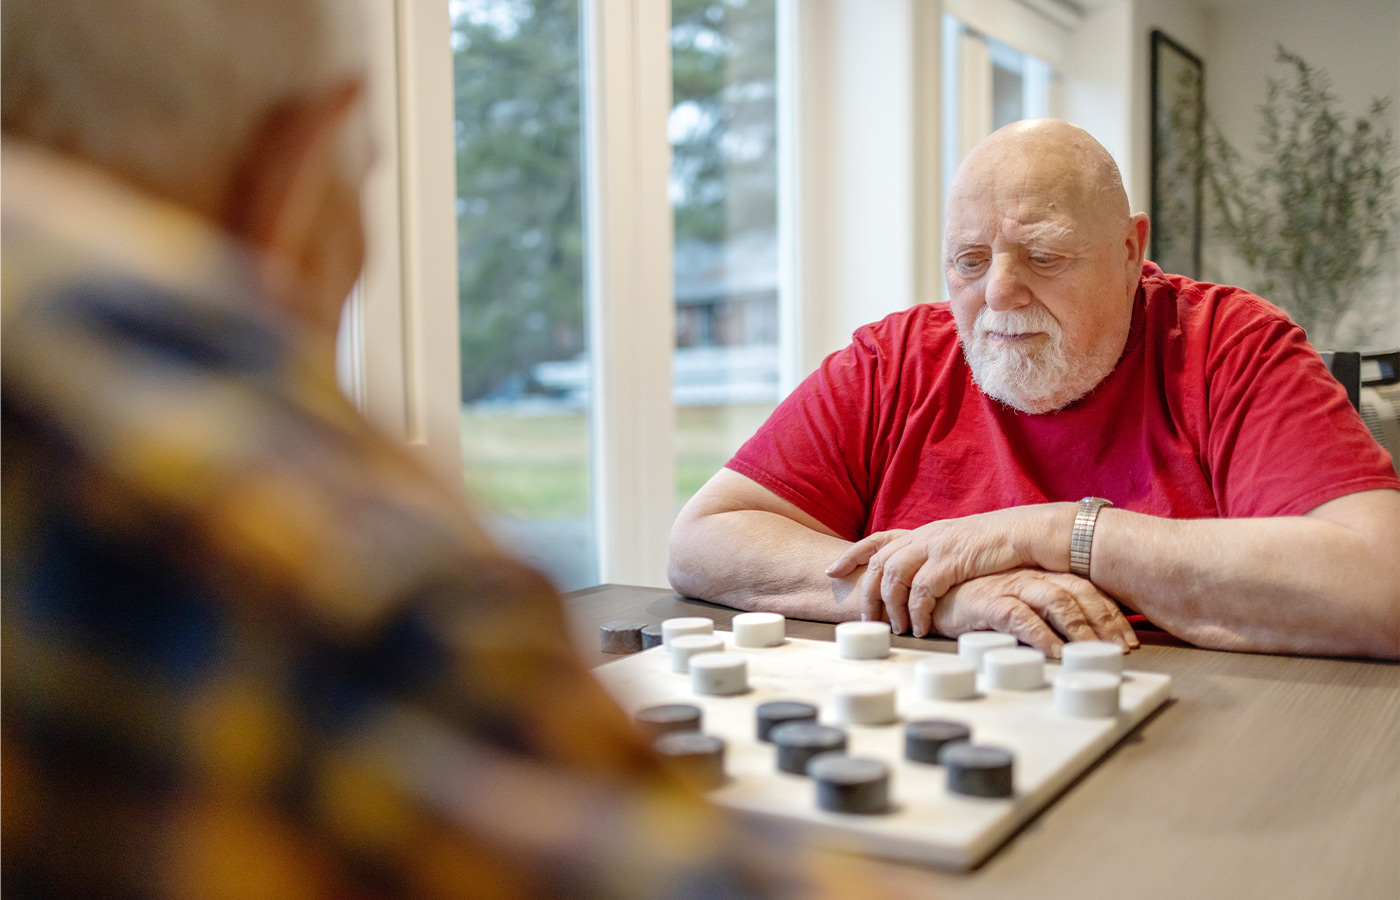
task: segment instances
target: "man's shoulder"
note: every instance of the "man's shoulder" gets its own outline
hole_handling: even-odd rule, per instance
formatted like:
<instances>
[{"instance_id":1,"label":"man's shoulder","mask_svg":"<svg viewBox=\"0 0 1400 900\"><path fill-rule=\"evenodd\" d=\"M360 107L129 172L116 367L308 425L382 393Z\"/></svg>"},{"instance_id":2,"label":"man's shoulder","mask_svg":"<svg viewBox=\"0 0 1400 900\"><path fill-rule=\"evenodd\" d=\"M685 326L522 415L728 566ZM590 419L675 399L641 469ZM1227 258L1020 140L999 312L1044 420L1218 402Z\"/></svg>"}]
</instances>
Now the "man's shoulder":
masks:
<instances>
[{"instance_id":1,"label":"man's shoulder","mask_svg":"<svg viewBox=\"0 0 1400 900\"><path fill-rule=\"evenodd\" d=\"M928 302L893 312L881 319L857 329L853 335L853 343L869 350L902 355L912 348L925 352L955 347L958 340L956 326L949 304L945 302Z\"/></svg>"},{"instance_id":2,"label":"man's shoulder","mask_svg":"<svg viewBox=\"0 0 1400 900\"><path fill-rule=\"evenodd\" d=\"M1166 273L1151 262L1144 265L1142 284L1148 313L1155 321L1151 332L1161 336L1178 337L1187 341L1217 344L1263 328L1287 329L1295 327L1287 313L1269 301L1245 288L1196 280L1182 275Z\"/></svg>"},{"instance_id":3,"label":"man's shoulder","mask_svg":"<svg viewBox=\"0 0 1400 900\"><path fill-rule=\"evenodd\" d=\"M67 285L85 282L94 285L145 285L154 293L181 297L186 303L223 305L239 311L250 308L246 294L254 289L253 267L247 249L192 212L144 192L95 167L17 142L4 148L5 193L0 198L7 276L5 285L7 310L47 300Z\"/></svg>"},{"instance_id":4,"label":"man's shoulder","mask_svg":"<svg viewBox=\"0 0 1400 900\"><path fill-rule=\"evenodd\" d=\"M143 384L159 375L171 386L176 378L279 370L300 339L294 322L283 319L261 296L248 252L209 223L180 208L143 193L91 167L23 146L4 149L6 190L0 202L6 275L3 285L4 335L7 374L45 381L53 375L47 362L83 347L84 373L110 366L111 390ZM166 368L152 368L159 359Z\"/></svg>"}]
</instances>

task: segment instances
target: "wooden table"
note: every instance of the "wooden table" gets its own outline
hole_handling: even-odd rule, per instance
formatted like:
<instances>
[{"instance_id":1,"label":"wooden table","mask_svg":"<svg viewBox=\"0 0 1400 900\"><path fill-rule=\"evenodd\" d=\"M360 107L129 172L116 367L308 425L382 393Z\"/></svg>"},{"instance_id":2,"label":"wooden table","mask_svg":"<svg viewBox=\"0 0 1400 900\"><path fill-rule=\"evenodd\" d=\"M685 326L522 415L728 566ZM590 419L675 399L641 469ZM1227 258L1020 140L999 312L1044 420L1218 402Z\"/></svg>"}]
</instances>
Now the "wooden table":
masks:
<instances>
[{"instance_id":1,"label":"wooden table","mask_svg":"<svg viewBox=\"0 0 1400 900\"><path fill-rule=\"evenodd\" d=\"M881 864L891 878L936 898L1319 898L1395 900L1400 897L1400 664L1229 653L1193 649L1164 635L1143 633L1144 646L1129 656L1129 668L1171 674L1174 698L973 873L958 874L893 863ZM566 605L575 642L593 664L612 658L599 652L598 625L611 619L630 618L657 622L678 615L704 615L726 629L735 610L682 597L663 589L607 585L567 594ZM789 620L790 636L833 641L833 625ZM952 640L895 637L896 646L955 651Z\"/></svg>"}]
</instances>

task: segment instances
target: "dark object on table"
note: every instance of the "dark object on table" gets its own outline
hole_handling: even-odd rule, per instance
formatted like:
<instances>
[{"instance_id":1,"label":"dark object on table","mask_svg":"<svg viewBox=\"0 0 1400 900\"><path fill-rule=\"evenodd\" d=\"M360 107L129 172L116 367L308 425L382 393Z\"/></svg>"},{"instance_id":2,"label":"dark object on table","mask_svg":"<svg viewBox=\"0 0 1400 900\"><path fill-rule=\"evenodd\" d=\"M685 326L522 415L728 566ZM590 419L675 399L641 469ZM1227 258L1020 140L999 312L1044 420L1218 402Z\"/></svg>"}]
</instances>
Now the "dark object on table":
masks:
<instances>
[{"instance_id":1,"label":"dark object on table","mask_svg":"<svg viewBox=\"0 0 1400 900\"><path fill-rule=\"evenodd\" d=\"M664 704L644 708L636 713L634 719L640 729L649 734L655 736L678 732L699 731L701 727L702 711L699 707L689 704Z\"/></svg>"},{"instance_id":2,"label":"dark object on table","mask_svg":"<svg viewBox=\"0 0 1400 900\"><path fill-rule=\"evenodd\" d=\"M1013 782L1012 778L1013 758L1009 751L996 747L975 745L964 742L956 742L946 746L940 754L939 761L947 770L947 787L950 792L964 795L993 798L1011 797L1013 793Z\"/></svg>"},{"instance_id":3,"label":"dark object on table","mask_svg":"<svg viewBox=\"0 0 1400 900\"><path fill-rule=\"evenodd\" d=\"M625 654L637 652L643 649L642 630L648 624L641 620L611 620L600 627L602 652L613 654Z\"/></svg>"},{"instance_id":4,"label":"dark object on table","mask_svg":"<svg viewBox=\"0 0 1400 900\"><path fill-rule=\"evenodd\" d=\"M807 763L815 756L821 753L846 750L847 741L846 733L837 728L808 722L792 722L775 727L769 735L770 739L777 747L777 768L786 772L802 775L807 774Z\"/></svg>"},{"instance_id":5,"label":"dark object on table","mask_svg":"<svg viewBox=\"0 0 1400 900\"><path fill-rule=\"evenodd\" d=\"M771 733L776 727L789 722L815 722L818 715L818 709L811 704L797 701L769 701L756 707L756 718L757 736L760 741L771 742Z\"/></svg>"},{"instance_id":6,"label":"dark object on table","mask_svg":"<svg viewBox=\"0 0 1400 900\"><path fill-rule=\"evenodd\" d=\"M905 729L905 757L912 761L934 764L939 762L939 754L946 745L960 741L965 742L970 740L971 734L969 727L962 723L946 720L920 720L908 722Z\"/></svg>"},{"instance_id":7,"label":"dark object on table","mask_svg":"<svg viewBox=\"0 0 1400 900\"><path fill-rule=\"evenodd\" d=\"M816 783L818 807L832 812L862 814L878 814L890 810L888 792L890 776L888 766L879 760L867 758L853 758L840 753L826 753L813 758L809 763L808 774Z\"/></svg>"},{"instance_id":8,"label":"dark object on table","mask_svg":"<svg viewBox=\"0 0 1400 900\"><path fill-rule=\"evenodd\" d=\"M724 762L725 743L721 738L694 731L666 733L655 740L653 747L681 776L703 791L719 786L725 781Z\"/></svg>"}]
</instances>

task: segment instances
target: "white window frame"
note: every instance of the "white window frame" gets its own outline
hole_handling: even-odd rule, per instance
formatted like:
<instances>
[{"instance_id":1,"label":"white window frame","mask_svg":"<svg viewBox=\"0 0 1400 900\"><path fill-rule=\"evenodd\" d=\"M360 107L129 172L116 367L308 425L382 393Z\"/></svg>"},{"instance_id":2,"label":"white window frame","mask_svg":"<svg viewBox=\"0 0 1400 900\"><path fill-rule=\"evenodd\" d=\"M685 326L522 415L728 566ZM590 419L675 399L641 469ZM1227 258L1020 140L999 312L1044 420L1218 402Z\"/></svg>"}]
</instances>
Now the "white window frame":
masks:
<instances>
[{"instance_id":1,"label":"white window frame","mask_svg":"<svg viewBox=\"0 0 1400 900\"><path fill-rule=\"evenodd\" d=\"M856 327L918 302L936 299L941 291L938 119L939 59L920 50L938 44L941 19L937 5L927 0L779 0L780 386L788 391L829 353L845 345ZM673 213L666 196L669 159L665 125L670 106L669 3L654 0L586 0L585 69L592 109L588 117L591 356L597 396L593 422L594 500L601 581L663 586L667 546L674 515L674 406L671 394L674 317L672 270Z\"/></svg>"},{"instance_id":2,"label":"white window frame","mask_svg":"<svg viewBox=\"0 0 1400 900\"><path fill-rule=\"evenodd\" d=\"M362 0L365 18L371 93L369 99L377 160L361 196L366 222L367 265L343 313L338 345L338 367L343 390L375 424L404 443L453 488L461 487L460 380L458 340L455 193L450 18L445 0Z\"/></svg>"},{"instance_id":3,"label":"white window frame","mask_svg":"<svg viewBox=\"0 0 1400 900\"><path fill-rule=\"evenodd\" d=\"M953 131L943 133L945 184L963 157L992 130L993 63L986 40L990 38L1032 57L1023 74L1023 96L1028 117L1057 116L1063 114L1063 101L1050 73L1062 71L1078 14L1053 0L943 0L944 12L960 20L964 28L947 30L942 43L945 101L957 111L958 120Z\"/></svg>"},{"instance_id":4,"label":"white window frame","mask_svg":"<svg viewBox=\"0 0 1400 900\"><path fill-rule=\"evenodd\" d=\"M979 33L990 36L1023 52L1047 62L1054 70L1063 71L1070 36L1083 17L1077 8L1057 0L942 0L943 12L954 16Z\"/></svg>"},{"instance_id":5,"label":"white window frame","mask_svg":"<svg viewBox=\"0 0 1400 900\"><path fill-rule=\"evenodd\" d=\"M589 355L593 387L590 419L593 514L601 582L664 586L675 493L674 408L671 393L674 334L673 215L667 195L670 163L666 124L671 105L670 3L653 0L583 0L583 57L584 83Z\"/></svg>"}]
</instances>

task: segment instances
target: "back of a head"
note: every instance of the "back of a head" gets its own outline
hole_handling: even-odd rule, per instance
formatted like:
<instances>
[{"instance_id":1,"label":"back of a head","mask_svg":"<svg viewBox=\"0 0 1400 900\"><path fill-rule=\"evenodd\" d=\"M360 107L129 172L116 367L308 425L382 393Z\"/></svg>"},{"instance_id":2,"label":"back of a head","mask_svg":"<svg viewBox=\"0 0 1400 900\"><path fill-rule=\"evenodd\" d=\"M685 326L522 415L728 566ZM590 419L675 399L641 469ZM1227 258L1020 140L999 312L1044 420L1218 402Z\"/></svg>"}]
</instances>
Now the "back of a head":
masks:
<instances>
[{"instance_id":1,"label":"back of a head","mask_svg":"<svg viewBox=\"0 0 1400 900\"><path fill-rule=\"evenodd\" d=\"M335 0L4 0L0 70L3 134L88 161L163 196L198 205L197 200L215 201L250 135L279 104L361 75L364 67L358 4Z\"/></svg>"}]
</instances>

